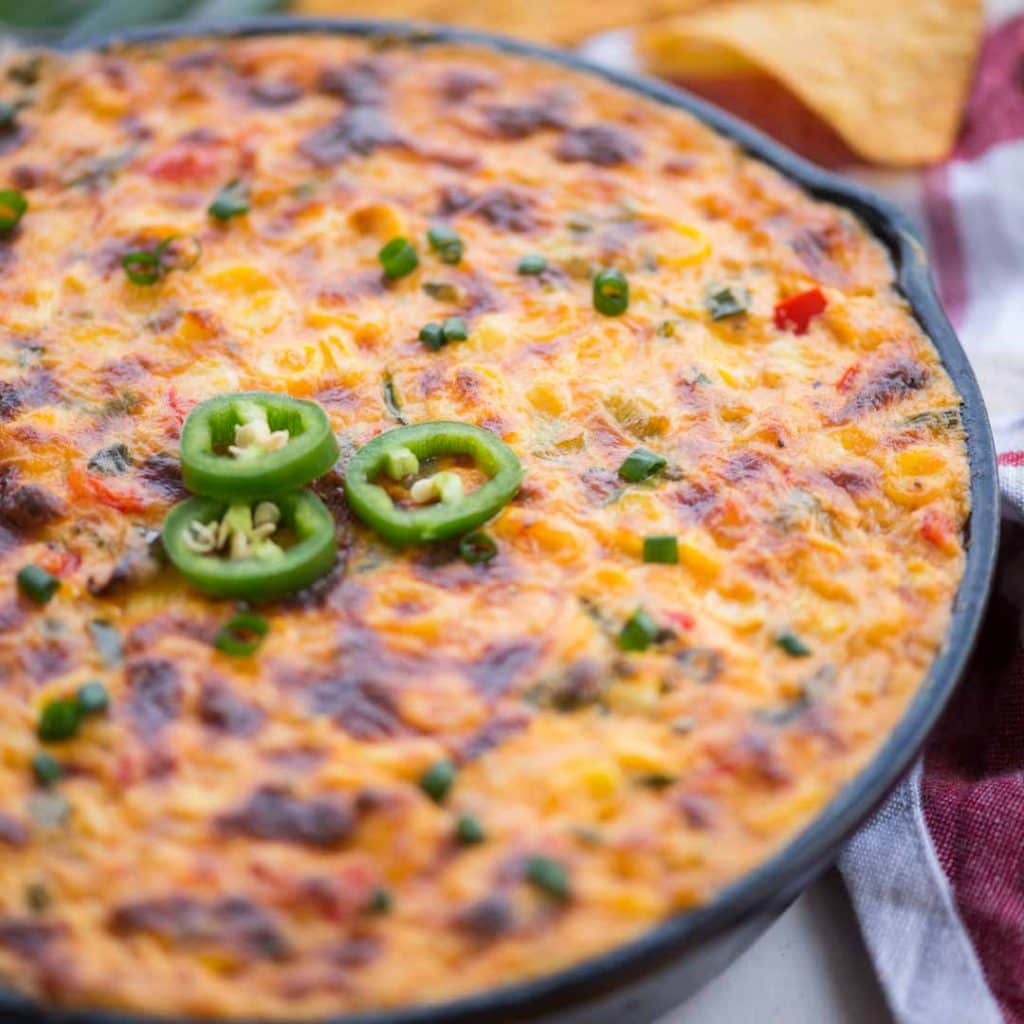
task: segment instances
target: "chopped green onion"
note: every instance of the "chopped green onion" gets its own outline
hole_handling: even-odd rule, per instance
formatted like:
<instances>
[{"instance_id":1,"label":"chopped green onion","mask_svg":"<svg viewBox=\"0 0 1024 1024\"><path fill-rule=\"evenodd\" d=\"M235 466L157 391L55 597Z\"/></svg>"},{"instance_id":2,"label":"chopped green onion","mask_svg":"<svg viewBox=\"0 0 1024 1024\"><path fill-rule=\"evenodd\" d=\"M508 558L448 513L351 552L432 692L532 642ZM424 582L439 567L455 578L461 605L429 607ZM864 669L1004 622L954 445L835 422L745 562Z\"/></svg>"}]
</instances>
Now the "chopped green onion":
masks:
<instances>
[{"instance_id":1,"label":"chopped green onion","mask_svg":"<svg viewBox=\"0 0 1024 1024\"><path fill-rule=\"evenodd\" d=\"M367 911L372 914L379 915L387 913L392 909L393 903L393 898L389 888L382 886L378 886L371 894L367 906Z\"/></svg>"},{"instance_id":2,"label":"chopped green onion","mask_svg":"<svg viewBox=\"0 0 1024 1024\"><path fill-rule=\"evenodd\" d=\"M527 881L546 895L559 901L566 901L570 895L570 886L568 874L563 864L556 860L543 856L533 856L528 859L524 867L524 876Z\"/></svg>"},{"instance_id":3,"label":"chopped green onion","mask_svg":"<svg viewBox=\"0 0 1024 1024\"><path fill-rule=\"evenodd\" d=\"M76 734L81 720L81 710L77 701L70 699L58 699L49 703L44 707L37 726L37 735L43 742L57 742L69 739Z\"/></svg>"},{"instance_id":4,"label":"chopped green onion","mask_svg":"<svg viewBox=\"0 0 1024 1024\"><path fill-rule=\"evenodd\" d=\"M442 325L442 330L445 342L464 341L468 339L468 329L464 319L456 316L452 316L445 319Z\"/></svg>"},{"instance_id":5,"label":"chopped green onion","mask_svg":"<svg viewBox=\"0 0 1024 1024\"><path fill-rule=\"evenodd\" d=\"M14 189L2 189L0 193L0 233L6 233L12 231L19 223L28 208L28 201L22 192Z\"/></svg>"},{"instance_id":6,"label":"chopped green onion","mask_svg":"<svg viewBox=\"0 0 1024 1024\"><path fill-rule=\"evenodd\" d=\"M379 250L378 257L387 278L394 280L399 279L413 272L419 266L419 259L415 249L409 240L403 237L395 237L388 242Z\"/></svg>"},{"instance_id":7,"label":"chopped green onion","mask_svg":"<svg viewBox=\"0 0 1024 1024\"><path fill-rule=\"evenodd\" d=\"M219 631L214 640L214 646L223 653L234 656L247 656L252 654L258 649L269 630L269 625L266 619L254 613L239 613L230 619Z\"/></svg>"},{"instance_id":8,"label":"chopped green onion","mask_svg":"<svg viewBox=\"0 0 1024 1024\"><path fill-rule=\"evenodd\" d=\"M620 466L618 471L620 478L630 483L638 483L647 479L664 468L667 464L667 460L662 456L642 447L638 447L631 452Z\"/></svg>"},{"instance_id":9,"label":"chopped green onion","mask_svg":"<svg viewBox=\"0 0 1024 1024\"><path fill-rule=\"evenodd\" d=\"M618 637L618 643L620 648L625 651L640 652L647 650L650 645L655 642L659 634L659 629L646 611L642 608L638 608L622 627Z\"/></svg>"},{"instance_id":10,"label":"chopped green onion","mask_svg":"<svg viewBox=\"0 0 1024 1024\"><path fill-rule=\"evenodd\" d=\"M385 473L392 480L399 481L418 472L420 467L419 460L411 450L403 446L388 451L385 456Z\"/></svg>"},{"instance_id":11,"label":"chopped green onion","mask_svg":"<svg viewBox=\"0 0 1024 1024\"><path fill-rule=\"evenodd\" d=\"M218 220L226 221L236 216L243 215L251 211L247 185L240 179L234 179L221 189L208 208L208 214Z\"/></svg>"},{"instance_id":12,"label":"chopped green onion","mask_svg":"<svg viewBox=\"0 0 1024 1024\"><path fill-rule=\"evenodd\" d=\"M158 283L163 276L164 271L155 252L144 250L134 250L122 256L122 265L130 281L136 285L148 286Z\"/></svg>"},{"instance_id":13,"label":"chopped green onion","mask_svg":"<svg viewBox=\"0 0 1024 1024\"><path fill-rule=\"evenodd\" d=\"M712 320L716 321L736 315L747 312L750 301L750 296L746 289L725 287L709 293L706 299L706 306Z\"/></svg>"},{"instance_id":14,"label":"chopped green onion","mask_svg":"<svg viewBox=\"0 0 1024 1024\"><path fill-rule=\"evenodd\" d=\"M455 835L458 842L464 845L477 845L485 840L485 832L478 819L469 814L460 816L456 824Z\"/></svg>"},{"instance_id":15,"label":"chopped green onion","mask_svg":"<svg viewBox=\"0 0 1024 1024\"><path fill-rule=\"evenodd\" d=\"M95 679L83 685L77 692L76 698L81 712L86 715L102 713L109 707L109 697L105 686Z\"/></svg>"},{"instance_id":16,"label":"chopped green onion","mask_svg":"<svg viewBox=\"0 0 1024 1024\"><path fill-rule=\"evenodd\" d=\"M50 786L63 776L63 767L55 757L47 752L41 751L34 755L31 762L32 770L36 781L42 786Z\"/></svg>"},{"instance_id":17,"label":"chopped green onion","mask_svg":"<svg viewBox=\"0 0 1024 1024\"><path fill-rule=\"evenodd\" d=\"M456 776L456 767L449 761L443 760L433 763L421 776L419 782L421 789L437 803L442 803L454 784Z\"/></svg>"},{"instance_id":18,"label":"chopped green onion","mask_svg":"<svg viewBox=\"0 0 1024 1024\"><path fill-rule=\"evenodd\" d=\"M149 286L157 283L168 273L173 270L187 270L195 266L201 255L201 243L193 236L172 235L167 237L152 250L134 250L127 253L122 257L122 265L128 278L136 285ZM175 243L187 243L183 246Z\"/></svg>"},{"instance_id":19,"label":"chopped green onion","mask_svg":"<svg viewBox=\"0 0 1024 1024\"><path fill-rule=\"evenodd\" d=\"M22 594L38 604L47 604L52 598L61 586L60 580L44 569L35 565L26 565L18 573L16 578L18 587Z\"/></svg>"},{"instance_id":20,"label":"chopped green onion","mask_svg":"<svg viewBox=\"0 0 1024 1024\"><path fill-rule=\"evenodd\" d=\"M593 304L596 310L606 316L619 316L627 310L629 303L629 287L627 279L620 270L613 268L600 271L594 278L593 285Z\"/></svg>"},{"instance_id":21,"label":"chopped green onion","mask_svg":"<svg viewBox=\"0 0 1024 1024\"><path fill-rule=\"evenodd\" d=\"M432 351L437 351L445 345L445 339L443 329L441 325L435 322L430 322L422 327L419 333L419 339L424 343L426 347Z\"/></svg>"},{"instance_id":22,"label":"chopped green onion","mask_svg":"<svg viewBox=\"0 0 1024 1024\"><path fill-rule=\"evenodd\" d=\"M539 254L532 253L522 256L517 266L517 271L520 275L531 276L539 275L545 271L548 265L546 257Z\"/></svg>"},{"instance_id":23,"label":"chopped green onion","mask_svg":"<svg viewBox=\"0 0 1024 1024\"><path fill-rule=\"evenodd\" d=\"M459 542L459 552L464 561L470 564L480 564L488 562L496 556L498 550L496 542L486 533L479 531L462 537Z\"/></svg>"},{"instance_id":24,"label":"chopped green onion","mask_svg":"<svg viewBox=\"0 0 1024 1024\"><path fill-rule=\"evenodd\" d=\"M447 264L456 265L461 261L464 249L463 241L454 229L445 224L435 224L428 229L427 236L431 249L438 253L442 261Z\"/></svg>"},{"instance_id":25,"label":"chopped green onion","mask_svg":"<svg viewBox=\"0 0 1024 1024\"><path fill-rule=\"evenodd\" d=\"M657 535L645 537L643 544L643 561L647 563L668 564L678 564L679 559L677 537L673 535Z\"/></svg>"},{"instance_id":26,"label":"chopped green onion","mask_svg":"<svg viewBox=\"0 0 1024 1024\"><path fill-rule=\"evenodd\" d=\"M775 642L782 650L792 657L806 657L811 655L812 651L793 631L785 630L776 635Z\"/></svg>"}]
</instances>

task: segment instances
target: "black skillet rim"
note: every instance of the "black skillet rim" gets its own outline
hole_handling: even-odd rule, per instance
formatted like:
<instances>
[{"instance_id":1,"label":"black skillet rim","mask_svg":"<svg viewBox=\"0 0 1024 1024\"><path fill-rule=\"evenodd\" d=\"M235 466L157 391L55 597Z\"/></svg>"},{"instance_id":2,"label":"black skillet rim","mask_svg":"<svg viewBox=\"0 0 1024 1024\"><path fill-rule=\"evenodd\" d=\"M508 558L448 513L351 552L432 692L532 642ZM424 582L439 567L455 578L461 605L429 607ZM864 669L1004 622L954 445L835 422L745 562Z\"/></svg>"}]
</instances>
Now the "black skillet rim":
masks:
<instances>
[{"instance_id":1,"label":"black skillet rim","mask_svg":"<svg viewBox=\"0 0 1024 1024\"><path fill-rule=\"evenodd\" d=\"M981 393L969 362L936 297L924 248L907 216L867 188L815 166L741 120L675 87L635 74L603 68L573 54L495 34L411 22L283 16L216 23L172 23L70 44L73 49L103 49L119 44L171 41L183 38L227 38L318 33L387 39L414 45L462 43L541 60L600 78L645 97L690 113L815 196L852 211L885 244L893 259L899 288L937 350L960 395L971 473L971 510L966 564L945 644L899 724L875 756L802 832L771 858L721 892L710 904L668 919L632 941L558 972L447 1002L322 1018L321 1024L514 1024L554 1011L566 1010L638 981L748 917L781 911L902 777L960 681L979 629L993 575L998 546L1000 505L995 447ZM50 1024L165 1024L184 1018L101 1010L49 1008L14 993L0 991L0 1011L20 1012L19 1020Z\"/></svg>"}]
</instances>

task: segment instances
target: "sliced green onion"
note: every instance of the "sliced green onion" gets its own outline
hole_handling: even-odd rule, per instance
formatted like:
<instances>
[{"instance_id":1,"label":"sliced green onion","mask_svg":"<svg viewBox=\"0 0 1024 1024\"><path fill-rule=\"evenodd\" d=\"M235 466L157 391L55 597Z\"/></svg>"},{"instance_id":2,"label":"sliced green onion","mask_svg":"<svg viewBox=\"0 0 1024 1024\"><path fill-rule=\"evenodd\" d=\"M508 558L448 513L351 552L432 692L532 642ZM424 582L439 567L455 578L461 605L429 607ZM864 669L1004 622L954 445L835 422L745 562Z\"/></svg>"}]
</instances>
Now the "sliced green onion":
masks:
<instances>
[{"instance_id":1,"label":"sliced green onion","mask_svg":"<svg viewBox=\"0 0 1024 1024\"><path fill-rule=\"evenodd\" d=\"M136 285L147 286L158 283L163 276L164 272L156 252L144 250L134 250L125 254L122 258L122 265L130 281Z\"/></svg>"},{"instance_id":2,"label":"sliced green onion","mask_svg":"<svg viewBox=\"0 0 1024 1024\"><path fill-rule=\"evenodd\" d=\"M678 564L679 559L677 537L673 535L657 535L645 537L643 544L643 561L647 563L666 564Z\"/></svg>"},{"instance_id":3,"label":"sliced green onion","mask_svg":"<svg viewBox=\"0 0 1024 1024\"><path fill-rule=\"evenodd\" d=\"M631 483L638 483L647 479L664 468L667 464L667 460L662 456L642 447L638 447L631 452L620 466L618 472L621 479Z\"/></svg>"},{"instance_id":4,"label":"sliced green onion","mask_svg":"<svg viewBox=\"0 0 1024 1024\"><path fill-rule=\"evenodd\" d=\"M410 241L403 237L395 237L388 242L379 250L378 257L386 276L390 279L394 280L404 277L416 270L419 264L419 258L415 249Z\"/></svg>"},{"instance_id":5,"label":"sliced green onion","mask_svg":"<svg viewBox=\"0 0 1024 1024\"><path fill-rule=\"evenodd\" d=\"M627 279L620 270L613 268L603 270L594 277L593 286L593 304L596 310L606 316L619 316L627 310L629 303L629 287Z\"/></svg>"},{"instance_id":6,"label":"sliced green onion","mask_svg":"<svg viewBox=\"0 0 1024 1024\"><path fill-rule=\"evenodd\" d=\"M446 224L435 224L428 229L427 236L431 249L438 253L442 261L447 264L455 265L460 262L464 251L464 243L456 231Z\"/></svg>"},{"instance_id":7,"label":"sliced green onion","mask_svg":"<svg viewBox=\"0 0 1024 1024\"><path fill-rule=\"evenodd\" d=\"M738 288L725 287L708 293L705 304L712 320L716 321L749 311L750 295L744 288Z\"/></svg>"},{"instance_id":8,"label":"sliced green onion","mask_svg":"<svg viewBox=\"0 0 1024 1024\"><path fill-rule=\"evenodd\" d=\"M69 739L77 733L81 719L81 710L77 701L70 699L58 699L49 703L44 707L37 726L37 735L43 742L57 742Z\"/></svg>"},{"instance_id":9,"label":"sliced green onion","mask_svg":"<svg viewBox=\"0 0 1024 1024\"><path fill-rule=\"evenodd\" d=\"M226 221L234 217L248 213L251 209L247 185L240 179L234 179L220 190L208 208L208 214L218 220Z\"/></svg>"},{"instance_id":10,"label":"sliced green onion","mask_svg":"<svg viewBox=\"0 0 1024 1024\"><path fill-rule=\"evenodd\" d=\"M570 897L571 891L568 873L562 863L546 856L532 856L526 862L524 868L524 876L527 881L546 895L559 901L565 901Z\"/></svg>"},{"instance_id":11,"label":"sliced green onion","mask_svg":"<svg viewBox=\"0 0 1024 1024\"><path fill-rule=\"evenodd\" d=\"M31 762L32 770L36 780L41 786L48 786L58 781L63 776L63 767L55 757L47 752L41 751L34 755Z\"/></svg>"},{"instance_id":12,"label":"sliced green onion","mask_svg":"<svg viewBox=\"0 0 1024 1024\"><path fill-rule=\"evenodd\" d=\"M517 266L517 271L520 275L529 276L534 276L539 275L545 271L548 265L546 257L539 254L531 253L521 257Z\"/></svg>"},{"instance_id":13,"label":"sliced green onion","mask_svg":"<svg viewBox=\"0 0 1024 1024\"><path fill-rule=\"evenodd\" d=\"M456 778L456 767L449 761L443 760L433 763L421 776L419 782L420 788L432 799L438 803L443 802L453 786Z\"/></svg>"},{"instance_id":14,"label":"sliced green onion","mask_svg":"<svg viewBox=\"0 0 1024 1024\"><path fill-rule=\"evenodd\" d=\"M424 343L426 347L432 351L437 351L445 345L445 339L443 329L441 325L435 322L430 322L422 327L419 333L419 339Z\"/></svg>"},{"instance_id":15,"label":"sliced green onion","mask_svg":"<svg viewBox=\"0 0 1024 1024\"><path fill-rule=\"evenodd\" d=\"M105 686L95 679L83 685L77 692L76 698L81 712L86 715L102 713L109 707L109 697Z\"/></svg>"},{"instance_id":16,"label":"sliced green onion","mask_svg":"<svg viewBox=\"0 0 1024 1024\"><path fill-rule=\"evenodd\" d=\"M783 651L792 657L806 657L812 654L811 649L802 641L798 635L793 632L788 630L784 630L776 635L775 642Z\"/></svg>"},{"instance_id":17,"label":"sliced green onion","mask_svg":"<svg viewBox=\"0 0 1024 1024\"><path fill-rule=\"evenodd\" d=\"M459 542L459 552L464 561L470 564L480 564L488 562L497 555L498 548L496 542L486 533L479 531L462 537Z\"/></svg>"},{"instance_id":18,"label":"sliced green onion","mask_svg":"<svg viewBox=\"0 0 1024 1024\"><path fill-rule=\"evenodd\" d=\"M478 819L471 815L466 814L459 817L456 825L455 836L458 842L463 845L477 845L486 839L484 830Z\"/></svg>"},{"instance_id":19,"label":"sliced green onion","mask_svg":"<svg viewBox=\"0 0 1024 1024\"><path fill-rule=\"evenodd\" d=\"M0 233L7 233L13 230L19 223L28 208L28 201L22 192L14 189L2 189L0 193Z\"/></svg>"},{"instance_id":20,"label":"sliced green onion","mask_svg":"<svg viewBox=\"0 0 1024 1024\"><path fill-rule=\"evenodd\" d=\"M452 316L445 319L442 325L443 334L445 342L459 342L467 340L469 335L467 326L464 319L456 316Z\"/></svg>"},{"instance_id":21,"label":"sliced green onion","mask_svg":"<svg viewBox=\"0 0 1024 1024\"><path fill-rule=\"evenodd\" d=\"M259 615L248 612L236 614L219 630L214 640L214 646L222 652L232 656L247 656L253 654L260 646L269 629L269 625L266 619Z\"/></svg>"},{"instance_id":22,"label":"sliced green onion","mask_svg":"<svg viewBox=\"0 0 1024 1024\"><path fill-rule=\"evenodd\" d=\"M659 629L646 611L642 608L638 608L622 627L618 637L618 645L623 651L640 652L645 651L658 637Z\"/></svg>"},{"instance_id":23,"label":"sliced green onion","mask_svg":"<svg viewBox=\"0 0 1024 1024\"><path fill-rule=\"evenodd\" d=\"M22 594L36 603L42 605L47 604L60 588L61 584L60 580L43 568L35 565L26 565L17 574L16 578L18 587Z\"/></svg>"}]
</instances>

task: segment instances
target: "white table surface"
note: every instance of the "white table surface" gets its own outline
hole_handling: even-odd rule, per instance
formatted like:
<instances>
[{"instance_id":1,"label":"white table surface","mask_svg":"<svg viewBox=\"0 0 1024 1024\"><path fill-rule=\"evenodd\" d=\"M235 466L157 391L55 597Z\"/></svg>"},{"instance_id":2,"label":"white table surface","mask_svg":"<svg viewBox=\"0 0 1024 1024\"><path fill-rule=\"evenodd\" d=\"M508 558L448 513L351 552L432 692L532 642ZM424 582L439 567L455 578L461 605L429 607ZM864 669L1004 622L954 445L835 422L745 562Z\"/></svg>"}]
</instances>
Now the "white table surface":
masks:
<instances>
[{"instance_id":1,"label":"white table surface","mask_svg":"<svg viewBox=\"0 0 1024 1024\"><path fill-rule=\"evenodd\" d=\"M658 1024L893 1024L865 949L843 884L836 871L831 871L814 885L734 964L682 1006L659 1020Z\"/></svg>"}]
</instances>

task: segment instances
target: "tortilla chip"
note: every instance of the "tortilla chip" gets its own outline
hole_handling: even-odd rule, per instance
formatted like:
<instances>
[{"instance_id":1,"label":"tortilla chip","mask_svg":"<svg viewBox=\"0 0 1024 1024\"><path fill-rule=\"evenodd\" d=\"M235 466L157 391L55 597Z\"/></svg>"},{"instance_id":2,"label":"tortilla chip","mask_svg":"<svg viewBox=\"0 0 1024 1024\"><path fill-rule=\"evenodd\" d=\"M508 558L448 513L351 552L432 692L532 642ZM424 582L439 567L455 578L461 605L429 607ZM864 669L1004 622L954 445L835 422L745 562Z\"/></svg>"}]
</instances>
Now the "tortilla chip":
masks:
<instances>
[{"instance_id":1,"label":"tortilla chip","mask_svg":"<svg viewBox=\"0 0 1024 1024\"><path fill-rule=\"evenodd\" d=\"M676 15L704 6L709 0L635 0L627 5L609 0L523 0L511 3L506 0L374 0L296 0L293 6L297 12L312 15L367 16L377 18L395 18L457 25L557 44L574 44L595 33Z\"/></svg>"},{"instance_id":2,"label":"tortilla chip","mask_svg":"<svg viewBox=\"0 0 1024 1024\"><path fill-rule=\"evenodd\" d=\"M823 118L858 155L878 163L903 166L934 162L947 156L953 147L969 89L982 31L982 0L739 0L721 3L653 25L641 34L640 48L654 72L675 78L704 73L716 64L733 69L737 60L746 61L778 80Z\"/></svg>"}]
</instances>

